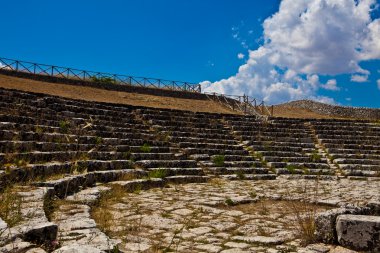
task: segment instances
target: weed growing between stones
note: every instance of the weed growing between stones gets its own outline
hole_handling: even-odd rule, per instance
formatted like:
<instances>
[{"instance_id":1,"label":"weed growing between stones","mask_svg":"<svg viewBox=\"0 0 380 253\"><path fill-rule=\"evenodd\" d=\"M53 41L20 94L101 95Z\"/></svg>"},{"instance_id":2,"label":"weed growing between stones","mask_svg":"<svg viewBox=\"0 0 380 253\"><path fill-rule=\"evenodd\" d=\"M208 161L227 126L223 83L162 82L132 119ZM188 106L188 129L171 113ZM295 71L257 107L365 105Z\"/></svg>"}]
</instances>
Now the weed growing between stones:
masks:
<instances>
[{"instance_id":1,"label":"weed growing between stones","mask_svg":"<svg viewBox=\"0 0 380 253\"><path fill-rule=\"evenodd\" d=\"M167 171L164 169L160 168L160 169L150 171L148 174L148 178L161 178L161 179L166 177L167 175Z\"/></svg>"},{"instance_id":2,"label":"weed growing between stones","mask_svg":"<svg viewBox=\"0 0 380 253\"><path fill-rule=\"evenodd\" d=\"M244 171L240 170L239 170L235 172L236 176L241 180L245 179L246 176L245 175Z\"/></svg>"},{"instance_id":3,"label":"weed growing between stones","mask_svg":"<svg viewBox=\"0 0 380 253\"><path fill-rule=\"evenodd\" d=\"M317 152L319 151L313 151L313 152L310 157L311 157L312 162L313 162L317 163L321 161L322 156Z\"/></svg>"},{"instance_id":4,"label":"weed growing between stones","mask_svg":"<svg viewBox=\"0 0 380 253\"><path fill-rule=\"evenodd\" d=\"M109 210L109 206L112 206L113 204L120 203L122 199L125 195L125 192L122 186L116 184L111 186L111 190L102 192L100 197L97 202L94 206L92 210L92 216L94 220L96 220L98 226L104 233L108 234L112 232L112 229L115 225L115 218L113 212Z\"/></svg>"},{"instance_id":5,"label":"weed growing between stones","mask_svg":"<svg viewBox=\"0 0 380 253\"><path fill-rule=\"evenodd\" d=\"M140 148L141 152L146 153L147 153L151 152L151 148L152 149L150 145L146 143L144 143Z\"/></svg>"},{"instance_id":6,"label":"weed growing between stones","mask_svg":"<svg viewBox=\"0 0 380 253\"><path fill-rule=\"evenodd\" d=\"M225 160L225 156L223 155L217 155L213 157L212 160L212 162L216 165L214 166L220 167L224 166Z\"/></svg>"},{"instance_id":7,"label":"weed growing between stones","mask_svg":"<svg viewBox=\"0 0 380 253\"><path fill-rule=\"evenodd\" d=\"M66 120L63 120L59 122L59 127L62 133L67 134L69 130L70 126L70 122Z\"/></svg>"},{"instance_id":8,"label":"weed growing between stones","mask_svg":"<svg viewBox=\"0 0 380 253\"><path fill-rule=\"evenodd\" d=\"M295 216L295 220L296 224L295 225L298 232L303 245L314 243L316 239L315 236L315 231L316 227L315 222L318 206L315 204L318 199L319 195L318 189L319 191L319 181L318 177L315 181L315 184L311 192L308 193L312 196L308 196L304 199L299 201L291 201L287 202L288 204L287 209ZM304 193L308 194L305 186ZM289 191L288 193L291 200L291 197ZM310 200L312 204L308 203Z\"/></svg>"}]
</instances>

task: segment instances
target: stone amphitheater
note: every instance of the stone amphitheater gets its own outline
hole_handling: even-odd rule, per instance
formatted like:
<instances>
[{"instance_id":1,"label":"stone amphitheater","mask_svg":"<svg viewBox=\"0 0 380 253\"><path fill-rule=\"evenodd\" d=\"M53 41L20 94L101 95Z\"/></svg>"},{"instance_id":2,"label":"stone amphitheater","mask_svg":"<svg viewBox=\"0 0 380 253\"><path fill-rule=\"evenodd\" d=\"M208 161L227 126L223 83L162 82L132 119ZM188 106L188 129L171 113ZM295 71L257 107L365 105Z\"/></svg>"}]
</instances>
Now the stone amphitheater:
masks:
<instances>
[{"instance_id":1,"label":"stone amphitheater","mask_svg":"<svg viewBox=\"0 0 380 253\"><path fill-rule=\"evenodd\" d=\"M256 117L230 114L203 113L83 101L9 89L0 89L0 201L0 252L40 253L45 252L237 252L380 252L380 121L339 119L303 119L271 117L264 121Z\"/></svg>"}]
</instances>

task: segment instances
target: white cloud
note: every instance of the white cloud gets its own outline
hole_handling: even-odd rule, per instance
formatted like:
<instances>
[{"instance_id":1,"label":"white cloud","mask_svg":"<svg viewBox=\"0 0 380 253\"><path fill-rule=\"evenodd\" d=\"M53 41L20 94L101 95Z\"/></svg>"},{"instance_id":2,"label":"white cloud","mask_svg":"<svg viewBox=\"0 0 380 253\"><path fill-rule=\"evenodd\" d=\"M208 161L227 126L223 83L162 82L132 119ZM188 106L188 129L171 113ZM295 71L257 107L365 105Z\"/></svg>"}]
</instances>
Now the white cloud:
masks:
<instances>
[{"instance_id":1,"label":"white cloud","mask_svg":"<svg viewBox=\"0 0 380 253\"><path fill-rule=\"evenodd\" d=\"M345 99L345 100L350 102L352 99L353 98L348 97L346 98Z\"/></svg>"},{"instance_id":2,"label":"white cloud","mask_svg":"<svg viewBox=\"0 0 380 253\"><path fill-rule=\"evenodd\" d=\"M237 55L238 59L242 59L246 56L242 53L240 53Z\"/></svg>"},{"instance_id":3,"label":"white cloud","mask_svg":"<svg viewBox=\"0 0 380 253\"><path fill-rule=\"evenodd\" d=\"M380 79L378 80L377 81L377 86L380 91Z\"/></svg>"},{"instance_id":4,"label":"white cloud","mask_svg":"<svg viewBox=\"0 0 380 253\"><path fill-rule=\"evenodd\" d=\"M360 83L369 81L368 80L368 75L352 75L351 77L351 81L354 82L358 82Z\"/></svg>"},{"instance_id":5,"label":"white cloud","mask_svg":"<svg viewBox=\"0 0 380 253\"><path fill-rule=\"evenodd\" d=\"M332 79L328 80L326 84L320 86L324 89L328 90L337 91L341 89L337 86L337 81L335 79Z\"/></svg>"},{"instance_id":6,"label":"white cloud","mask_svg":"<svg viewBox=\"0 0 380 253\"><path fill-rule=\"evenodd\" d=\"M271 103L278 103L290 100L308 98L332 102L334 100L324 97L317 96L319 88L334 90L340 89L336 86L336 81L331 80L325 84L320 83L318 75L361 74L365 76L369 75L369 71L362 69L359 65L360 61L380 58L379 33L380 21L371 19L371 14L376 0L283 0L280 5L279 11L264 21L264 44L256 50L249 51L249 58L244 65L240 66L238 73L228 78L212 83L204 81L203 85L206 91L214 91L229 94L247 94Z\"/></svg>"}]
</instances>

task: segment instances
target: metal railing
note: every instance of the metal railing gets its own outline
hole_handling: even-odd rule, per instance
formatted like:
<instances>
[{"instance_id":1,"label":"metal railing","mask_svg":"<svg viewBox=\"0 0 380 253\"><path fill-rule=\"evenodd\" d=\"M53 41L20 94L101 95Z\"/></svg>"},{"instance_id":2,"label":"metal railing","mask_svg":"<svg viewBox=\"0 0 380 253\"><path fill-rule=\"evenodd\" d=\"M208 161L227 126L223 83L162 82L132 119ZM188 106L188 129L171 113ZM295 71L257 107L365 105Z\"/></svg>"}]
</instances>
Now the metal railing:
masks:
<instances>
[{"instance_id":1,"label":"metal railing","mask_svg":"<svg viewBox=\"0 0 380 253\"><path fill-rule=\"evenodd\" d=\"M130 76L83 70L72 68L55 66L10 59L0 57L0 70L4 70L39 75L55 77L59 78L79 80L84 81L105 83L109 84L128 85L155 88L161 88L173 90L193 92L201 93L201 85L187 82L166 80L162 79Z\"/></svg>"},{"instance_id":2,"label":"metal railing","mask_svg":"<svg viewBox=\"0 0 380 253\"><path fill-rule=\"evenodd\" d=\"M274 108L273 106L267 106L264 101L258 102L256 98L251 97L244 94L243 96L235 95L228 95L212 92L214 93L204 92L208 97L209 99L214 100L229 108L234 111L238 111L243 113L247 115L254 115L260 117L273 116L273 112Z\"/></svg>"}]
</instances>

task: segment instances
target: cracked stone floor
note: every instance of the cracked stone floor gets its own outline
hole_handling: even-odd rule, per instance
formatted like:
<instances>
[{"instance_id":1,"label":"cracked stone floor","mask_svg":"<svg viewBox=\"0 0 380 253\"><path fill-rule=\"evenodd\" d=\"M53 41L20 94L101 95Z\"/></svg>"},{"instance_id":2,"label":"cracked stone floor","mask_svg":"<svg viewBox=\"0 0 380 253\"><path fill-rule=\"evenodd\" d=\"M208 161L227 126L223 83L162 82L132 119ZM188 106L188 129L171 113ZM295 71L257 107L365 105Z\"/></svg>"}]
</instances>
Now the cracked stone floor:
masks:
<instances>
[{"instance_id":1,"label":"cracked stone floor","mask_svg":"<svg viewBox=\"0 0 380 253\"><path fill-rule=\"evenodd\" d=\"M371 180L367 181L347 180L349 179L319 181L298 179L292 180L281 177L273 181L227 181L220 179L213 179L210 183L178 185L124 194L118 203L93 210L99 214L96 222L110 237L122 240L122 250L133 252L281 252L352 252L338 247L321 244L304 244L305 238L298 223L301 219L307 222L307 217L314 217L316 213L339 206L350 204L357 205L362 205L370 201L380 201L380 181Z\"/></svg>"}]
</instances>

